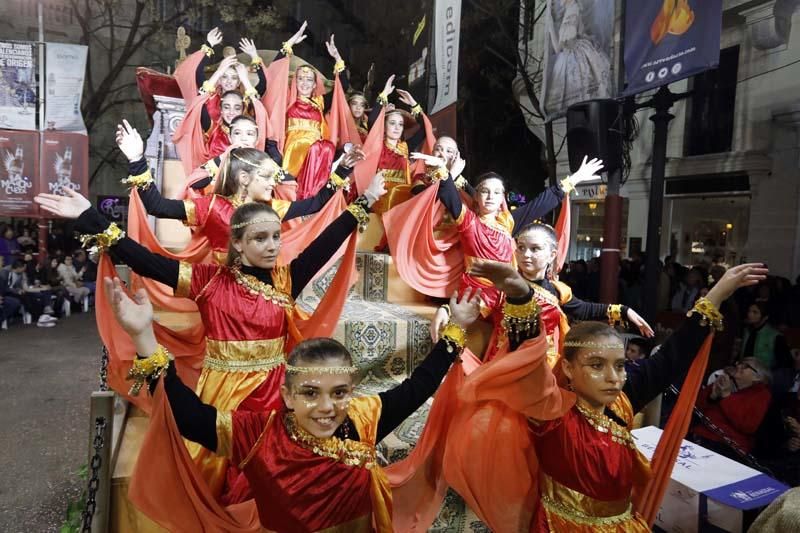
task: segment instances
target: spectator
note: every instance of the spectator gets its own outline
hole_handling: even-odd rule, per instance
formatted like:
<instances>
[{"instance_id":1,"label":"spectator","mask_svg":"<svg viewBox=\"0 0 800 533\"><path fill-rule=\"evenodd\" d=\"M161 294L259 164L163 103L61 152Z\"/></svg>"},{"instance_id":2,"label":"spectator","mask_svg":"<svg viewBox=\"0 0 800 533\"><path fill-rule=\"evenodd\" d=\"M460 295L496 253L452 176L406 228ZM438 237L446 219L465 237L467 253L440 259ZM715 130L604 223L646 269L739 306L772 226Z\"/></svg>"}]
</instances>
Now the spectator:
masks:
<instances>
[{"instance_id":1,"label":"spectator","mask_svg":"<svg viewBox=\"0 0 800 533\"><path fill-rule=\"evenodd\" d=\"M20 248L18 244L12 227L7 225L0 238L0 256L3 257L5 265L12 265L14 260L18 259Z\"/></svg>"},{"instance_id":2,"label":"spectator","mask_svg":"<svg viewBox=\"0 0 800 533\"><path fill-rule=\"evenodd\" d=\"M770 382L771 374L769 368L754 358L745 358L738 364L732 376L724 372L719 374L712 385L704 387L699 393L697 406L713 424L741 450L749 454L753 449L757 432L763 421L771 402ZM735 460L739 458L737 451L729 446L721 435L700 421L692 428L693 440L699 444Z\"/></svg>"},{"instance_id":3,"label":"spectator","mask_svg":"<svg viewBox=\"0 0 800 533\"><path fill-rule=\"evenodd\" d=\"M747 308L746 325L743 336L741 358L754 357L763 363L769 369L775 368L777 360L786 361L790 360L789 350L784 337L778 330L768 323L769 319L768 307L765 302L756 301Z\"/></svg>"},{"instance_id":4,"label":"spectator","mask_svg":"<svg viewBox=\"0 0 800 533\"><path fill-rule=\"evenodd\" d=\"M12 268L0 270L0 293L5 299L12 298L19 299L28 313L37 318L38 327L53 327L58 320L53 316L52 300L49 293L28 289L25 277L25 264L20 260L12 264Z\"/></svg>"},{"instance_id":5,"label":"spectator","mask_svg":"<svg viewBox=\"0 0 800 533\"><path fill-rule=\"evenodd\" d=\"M17 238L17 242L22 252L27 253L33 253L36 249L36 243L33 238L32 239L30 229L24 228L21 235Z\"/></svg>"},{"instance_id":6,"label":"spectator","mask_svg":"<svg viewBox=\"0 0 800 533\"><path fill-rule=\"evenodd\" d=\"M625 355L627 361L635 363L649 356L650 350L650 343L642 337L633 337L628 340Z\"/></svg>"},{"instance_id":7,"label":"spectator","mask_svg":"<svg viewBox=\"0 0 800 533\"><path fill-rule=\"evenodd\" d=\"M68 255L64 257L64 262L57 266L57 270L61 283L67 291L74 302L79 303L85 298L89 296L91 292L89 288L83 285L80 276L74 267L72 257Z\"/></svg>"},{"instance_id":8,"label":"spectator","mask_svg":"<svg viewBox=\"0 0 800 533\"><path fill-rule=\"evenodd\" d=\"M683 313L685 313L692 308L696 300L700 297L701 291L705 285L705 277L701 269L694 267L686 274L685 282L681 282L678 290L673 297L671 305L673 311Z\"/></svg>"},{"instance_id":9,"label":"spectator","mask_svg":"<svg viewBox=\"0 0 800 533\"><path fill-rule=\"evenodd\" d=\"M9 295L10 296L0 296L0 323L1 323L10 319L18 313L21 306L21 301L13 296Z\"/></svg>"}]
</instances>

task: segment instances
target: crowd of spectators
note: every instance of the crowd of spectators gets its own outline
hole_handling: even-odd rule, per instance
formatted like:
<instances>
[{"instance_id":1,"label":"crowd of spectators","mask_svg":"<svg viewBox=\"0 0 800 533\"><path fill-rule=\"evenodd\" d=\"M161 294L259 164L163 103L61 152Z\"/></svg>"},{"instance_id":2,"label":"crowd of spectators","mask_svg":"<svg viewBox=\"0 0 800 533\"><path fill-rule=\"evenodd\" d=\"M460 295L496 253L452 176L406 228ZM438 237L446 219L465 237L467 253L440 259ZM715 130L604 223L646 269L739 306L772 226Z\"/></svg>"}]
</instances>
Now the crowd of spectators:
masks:
<instances>
[{"instance_id":1,"label":"crowd of spectators","mask_svg":"<svg viewBox=\"0 0 800 533\"><path fill-rule=\"evenodd\" d=\"M771 275L766 282L737 292L721 306L725 319L725 329L715 335L708 367L706 385L699 391L697 403L698 412L688 438L709 449L764 471L793 486L800 486L800 276L793 285L788 279ZM659 347L658 339L677 325L692 307L728 269L721 257L696 265L681 265L668 256L663 263L659 281L657 329L661 333L654 342L635 337L628 340L626 354L628 364L633 365ZM576 297L597 301L600 285L600 264L598 259L570 263L560 278L572 287ZM638 255L621 263L618 284L619 302L637 309L642 309L644 278L644 256ZM667 393L662 400L662 425L675 399L674 393Z\"/></svg>"},{"instance_id":2,"label":"crowd of spectators","mask_svg":"<svg viewBox=\"0 0 800 533\"><path fill-rule=\"evenodd\" d=\"M55 327L59 318L90 306L94 296L97 271L96 264L90 260L64 225L55 223L49 228L46 246L47 256L41 256L39 250L39 230L37 221L20 220L15 223L0 223L0 324L4 329L18 323L23 324L29 321L39 327Z\"/></svg>"}]
</instances>

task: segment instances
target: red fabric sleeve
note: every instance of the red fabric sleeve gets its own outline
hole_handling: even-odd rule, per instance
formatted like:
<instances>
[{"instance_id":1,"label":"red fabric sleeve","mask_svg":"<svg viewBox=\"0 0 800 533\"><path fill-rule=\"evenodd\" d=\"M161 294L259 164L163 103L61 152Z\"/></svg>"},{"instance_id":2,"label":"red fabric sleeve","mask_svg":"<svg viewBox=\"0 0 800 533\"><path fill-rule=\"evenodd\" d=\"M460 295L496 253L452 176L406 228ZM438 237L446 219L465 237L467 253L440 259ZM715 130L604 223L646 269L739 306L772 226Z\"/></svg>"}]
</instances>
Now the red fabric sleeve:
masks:
<instances>
[{"instance_id":1,"label":"red fabric sleeve","mask_svg":"<svg viewBox=\"0 0 800 533\"><path fill-rule=\"evenodd\" d=\"M247 458L260 438L267 426L271 413L263 412L241 411L235 411L231 414L232 418L231 431L232 429L231 450L231 464L238 466Z\"/></svg>"}]
</instances>

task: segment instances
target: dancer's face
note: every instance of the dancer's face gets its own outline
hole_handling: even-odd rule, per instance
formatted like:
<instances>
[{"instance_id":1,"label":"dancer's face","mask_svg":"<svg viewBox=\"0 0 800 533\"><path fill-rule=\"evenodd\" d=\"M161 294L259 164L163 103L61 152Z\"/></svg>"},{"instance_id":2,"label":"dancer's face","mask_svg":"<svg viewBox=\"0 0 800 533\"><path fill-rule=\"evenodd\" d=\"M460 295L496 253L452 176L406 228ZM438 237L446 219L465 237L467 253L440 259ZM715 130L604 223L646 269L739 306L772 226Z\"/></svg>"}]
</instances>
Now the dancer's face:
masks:
<instances>
[{"instance_id":1,"label":"dancer's face","mask_svg":"<svg viewBox=\"0 0 800 533\"><path fill-rule=\"evenodd\" d=\"M239 253L243 265L266 269L271 269L275 267L277 260L281 242L281 224L276 215L270 219L247 226L241 239L233 239L232 244Z\"/></svg>"},{"instance_id":2,"label":"dancer's face","mask_svg":"<svg viewBox=\"0 0 800 533\"><path fill-rule=\"evenodd\" d=\"M581 349L572 361L562 358L562 368L576 394L594 408L601 408L610 404L619 396L627 378L625 367L624 346L619 340L613 337L595 337L589 341L600 344L619 344L618 348L607 347L589 348Z\"/></svg>"},{"instance_id":3,"label":"dancer's face","mask_svg":"<svg viewBox=\"0 0 800 533\"><path fill-rule=\"evenodd\" d=\"M321 373L306 373L291 375L281 389L281 394L288 409L292 410L300 427L317 438L327 438L333 436L336 430L346 419L349 403L352 397L353 385L352 376L345 374L329 374ZM340 366L341 362L333 360L331 366Z\"/></svg>"},{"instance_id":4,"label":"dancer's face","mask_svg":"<svg viewBox=\"0 0 800 533\"><path fill-rule=\"evenodd\" d=\"M478 214L482 216L497 213L502 205L505 192L503 184L499 179L491 178L483 181L477 186L475 196L478 208Z\"/></svg>"},{"instance_id":5,"label":"dancer's face","mask_svg":"<svg viewBox=\"0 0 800 533\"><path fill-rule=\"evenodd\" d=\"M404 128L404 120L402 115L396 113L392 113L385 118L385 135L388 140L399 141L402 136Z\"/></svg>"},{"instance_id":6,"label":"dancer's face","mask_svg":"<svg viewBox=\"0 0 800 533\"><path fill-rule=\"evenodd\" d=\"M297 90L298 94L304 97L309 97L311 96L316 85L316 76L314 72L308 69L298 69L296 74L297 86Z\"/></svg>"},{"instance_id":7,"label":"dancer's face","mask_svg":"<svg viewBox=\"0 0 800 533\"><path fill-rule=\"evenodd\" d=\"M364 115L366 107L366 101L362 98L354 98L350 101L349 105L352 115L356 120L361 119Z\"/></svg>"},{"instance_id":8,"label":"dancer's face","mask_svg":"<svg viewBox=\"0 0 800 533\"><path fill-rule=\"evenodd\" d=\"M434 145L432 153L433 156L438 157L446 161L446 165L449 169L458 154L458 147L456 143L452 138L443 136L437 139Z\"/></svg>"},{"instance_id":9,"label":"dancer's face","mask_svg":"<svg viewBox=\"0 0 800 533\"><path fill-rule=\"evenodd\" d=\"M556 254L556 250L552 248L552 244L543 231L529 230L516 238L517 246L515 252L517 264L521 272L529 279L535 280L542 279L546 271L547 267L555 258Z\"/></svg>"},{"instance_id":10,"label":"dancer's face","mask_svg":"<svg viewBox=\"0 0 800 533\"><path fill-rule=\"evenodd\" d=\"M235 147L254 148L258 137L258 130L255 124L254 124L248 120L239 120L231 127L230 134L230 139L231 145Z\"/></svg>"},{"instance_id":11,"label":"dancer's face","mask_svg":"<svg viewBox=\"0 0 800 533\"><path fill-rule=\"evenodd\" d=\"M242 114L243 108L243 102L241 97L235 94L231 94L224 97L221 102L221 116L225 124L229 124L236 117Z\"/></svg>"},{"instance_id":12,"label":"dancer's face","mask_svg":"<svg viewBox=\"0 0 800 533\"><path fill-rule=\"evenodd\" d=\"M242 191L251 201L267 202L271 200L276 182L276 165L270 161L265 161L259 169L248 173L243 171L239 173L238 180Z\"/></svg>"},{"instance_id":13,"label":"dancer's face","mask_svg":"<svg viewBox=\"0 0 800 533\"><path fill-rule=\"evenodd\" d=\"M222 90L222 92L225 92L237 89L240 83L239 77L237 72L235 68L231 67L226 69L219 81L220 87Z\"/></svg>"}]
</instances>

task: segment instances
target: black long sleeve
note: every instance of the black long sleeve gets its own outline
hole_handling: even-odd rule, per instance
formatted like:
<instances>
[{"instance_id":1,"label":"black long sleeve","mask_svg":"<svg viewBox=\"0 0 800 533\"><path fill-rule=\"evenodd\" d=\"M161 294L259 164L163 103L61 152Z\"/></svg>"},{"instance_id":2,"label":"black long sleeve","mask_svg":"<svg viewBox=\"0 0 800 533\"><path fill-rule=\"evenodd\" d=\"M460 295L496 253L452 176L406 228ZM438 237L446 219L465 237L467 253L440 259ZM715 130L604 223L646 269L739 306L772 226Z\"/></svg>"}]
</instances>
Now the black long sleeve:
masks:
<instances>
[{"instance_id":1,"label":"black long sleeve","mask_svg":"<svg viewBox=\"0 0 800 533\"><path fill-rule=\"evenodd\" d=\"M292 282L292 297L296 298L305 287L333 255L358 226L358 222L354 215L348 211L344 211L295 259L290 264L290 270Z\"/></svg>"},{"instance_id":2,"label":"black long sleeve","mask_svg":"<svg viewBox=\"0 0 800 533\"><path fill-rule=\"evenodd\" d=\"M212 122L210 117L208 113L207 107L204 103L201 110L201 127L204 132L208 132L212 126Z\"/></svg>"},{"instance_id":3,"label":"black long sleeve","mask_svg":"<svg viewBox=\"0 0 800 533\"><path fill-rule=\"evenodd\" d=\"M406 141L409 151L417 151L424 141L426 137L425 126L422 113L417 115L416 119L419 129Z\"/></svg>"},{"instance_id":4,"label":"black long sleeve","mask_svg":"<svg viewBox=\"0 0 800 533\"><path fill-rule=\"evenodd\" d=\"M208 64L210 58L204 53L196 69L195 75L196 79L196 84L198 88L201 88L205 81L205 70Z\"/></svg>"},{"instance_id":5,"label":"black long sleeve","mask_svg":"<svg viewBox=\"0 0 800 533\"><path fill-rule=\"evenodd\" d=\"M608 314L608 305L600 303L587 302L573 296L569 301L560 305L562 309L569 318L580 320L591 320L606 319ZM536 283L560 299L560 295L556 287L549 280L545 279Z\"/></svg>"},{"instance_id":6,"label":"black long sleeve","mask_svg":"<svg viewBox=\"0 0 800 533\"><path fill-rule=\"evenodd\" d=\"M254 88L257 93L259 98L264 95L267 88L267 82L265 74L263 70L260 65L256 68L257 78L258 76L258 81Z\"/></svg>"},{"instance_id":7,"label":"black long sleeve","mask_svg":"<svg viewBox=\"0 0 800 533\"><path fill-rule=\"evenodd\" d=\"M283 219L284 221L299 217L316 213L322 209L335 193L335 190L326 185L314 196L306 199L293 201L290 205ZM336 172L341 178L345 179L352 173L352 169L344 167L339 167Z\"/></svg>"},{"instance_id":8,"label":"black long sleeve","mask_svg":"<svg viewBox=\"0 0 800 533\"><path fill-rule=\"evenodd\" d=\"M557 185L546 189L531 201L513 211L512 215L514 219L514 236L525 226L541 218L558 206L564 197L564 191Z\"/></svg>"},{"instance_id":9,"label":"black long sleeve","mask_svg":"<svg viewBox=\"0 0 800 533\"><path fill-rule=\"evenodd\" d=\"M444 340L439 340L425 358L409 377L397 386L387 391L379 393L382 403L382 408L377 430L376 442L383 439L430 398L436 391L457 355L455 351L451 353L447 352L448 343Z\"/></svg>"},{"instance_id":10,"label":"black long sleeve","mask_svg":"<svg viewBox=\"0 0 800 533\"><path fill-rule=\"evenodd\" d=\"M187 439L197 443L215 453L217 447L216 422L217 409L201 401L194 391L185 385L178 376L175 368L174 361L171 361L164 377L164 388L177 425L181 435Z\"/></svg>"},{"instance_id":11,"label":"black long sleeve","mask_svg":"<svg viewBox=\"0 0 800 533\"><path fill-rule=\"evenodd\" d=\"M179 271L179 262L152 252L128 237L123 237L111 249L112 254L122 262L126 264L136 273L157 281L173 288L177 287ZM75 223L75 230L81 233L90 234L102 233L110 224L95 208L91 207L81 214Z\"/></svg>"},{"instance_id":12,"label":"black long sleeve","mask_svg":"<svg viewBox=\"0 0 800 533\"><path fill-rule=\"evenodd\" d=\"M460 216L464 206L457 188L452 178L441 180L438 192L437 197L444 205L452 217L456 219Z\"/></svg>"},{"instance_id":13,"label":"black long sleeve","mask_svg":"<svg viewBox=\"0 0 800 533\"><path fill-rule=\"evenodd\" d=\"M283 156L279 149L276 141L271 139L266 139L265 150L272 160L280 166L283 160Z\"/></svg>"},{"instance_id":14,"label":"black long sleeve","mask_svg":"<svg viewBox=\"0 0 800 533\"><path fill-rule=\"evenodd\" d=\"M368 130L370 130L376 121L383 107L378 100L376 100L368 116Z\"/></svg>"},{"instance_id":15,"label":"black long sleeve","mask_svg":"<svg viewBox=\"0 0 800 533\"><path fill-rule=\"evenodd\" d=\"M694 314L685 320L667 339L656 353L649 358L641 360L637 366L628 366L628 378L623 390L630 400L632 404L634 412L638 412L648 403L662 393L672 384L681 379L687 372L698 350L709 333L709 327L699 325L702 318L699 314Z\"/></svg>"},{"instance_id":16,"label":"black long sleeve","mask_svg":"<svg viewBox=\"0 0 800 533\"><path fill-rule=\"evenodd\" d=\"M139 194L147 213L158 218L184 220L187 218L183 201L179 200L164 198L154 183L149 186L139 190ZM147 159L143 158L137 161L129 163L129 175L136 176L143 173L148 169Z\"/></svg>"}]
</instances>

